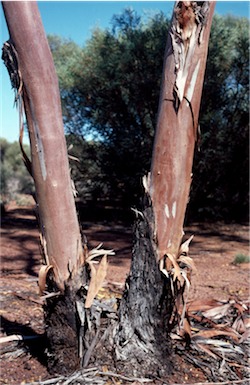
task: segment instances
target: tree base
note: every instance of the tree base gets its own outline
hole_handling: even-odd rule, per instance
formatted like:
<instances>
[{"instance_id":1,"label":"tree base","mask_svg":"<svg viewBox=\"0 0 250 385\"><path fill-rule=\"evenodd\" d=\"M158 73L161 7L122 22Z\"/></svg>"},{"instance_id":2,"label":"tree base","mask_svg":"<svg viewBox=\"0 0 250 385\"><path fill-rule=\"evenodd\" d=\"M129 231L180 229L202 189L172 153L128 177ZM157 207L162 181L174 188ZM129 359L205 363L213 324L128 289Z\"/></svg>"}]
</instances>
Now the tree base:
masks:
<instances>
[{"instance_id":1,"label":"tree base","mask_svg":"<svg viewBox=\"0 0 250 385\"><path fill-rule=\"evenodd\" d=\"M78 333L79 325L76 312L75 303L76 299L74 291L69 287L67 287L64 294L53 298L47 301L45 308L45 319L47 343L46 354L47 352L47 363L48 371L52 374L68 374L80 368L80 364L78 348Z\"/></svg>"},{"instance_id":2,"label":"tree base","mask_svg":"<svg viewBox=\"0 0 250 385\"><path fill-rule=\"evenodd\" d=\"M59 374L66 375L81 368L82 341L83 329L82 313L78 306L78 303L82 304L83 312L84 312L85 293L83 288L86 284L87 276L86 266L83 266L76 275L65 284L65 291L57 296L58 290L52 276L48 276L48 291L55 294L48 298L44 306L44 313L46 334L47 344L46 343L47 365L48 371L52 374Z\"/></svg>"},{"instance_id":3,"label":"tree base","mask_svg":"<svg viewBox=\"0 0 250 385\"><path fill-rule=\"evenodd\" d=\"M169 281L166 276L161 273L157 260L157 247L154 237L154 217L150 199L146 197L147 204L135 224L135 236L130 274L126 282L126 288L117 313L114 304L95 300L90 309L84 309L86 294L85 289L77 290L73 287L80 287L79 280L77 286L69 283L63 295L48 300L45 309L45 317L48 342L48 369L51 373L66 374L83 367L87 367L89 363L96 365L105 361L112 365L112 357L116 368L119 372L129 373L134 376L153 377L163 377L168 375L173 367L171 355L172 348L169 336L170 328L170 320L175 305L175 301Z\"/></svg>"},{"instance_id":4,"label":"tree base","mask_svg":"<svg viewBox=\"0 0 250 385\"><path fill-rule=\"evenodd\" d=\"M174 300L170 286L170 284L160 271L158 266L156 253L157 247L154 238L154 216L150 200L147 196L147 206L139 216L135 226L135 237L130 274L126 282L126 289L122 299L119 311L119 320L114 339L116 360L118 369L123 370L128 367L130 371L133 367L133 375L148 376L155 376L160 377L168 374L172 368L171 355L171 347L169 335L169 320L172 314L174 305Z\"/></svg>"},{"instance_id":5,"label":"tree base","mask_svg":"<svg viewBox=\"0 0 250 385\"><path fill-rule=\"evenodd\" d=\"M84 307L87 292L85 288L84 289L87 273L84 266L81 274L72 281L68 282L64 293L59 296L48 299L44 308L47 343L47 363L48 371L52 374L68 375L72 372L86 367L90 364L98 365L108 361L109 365L113 365L112 354L112 332L117 321L117 301L114 297L105 301L94 300L90 310ZM52 292L57 290L51 288Z\"/></svg>"}]
</instances>

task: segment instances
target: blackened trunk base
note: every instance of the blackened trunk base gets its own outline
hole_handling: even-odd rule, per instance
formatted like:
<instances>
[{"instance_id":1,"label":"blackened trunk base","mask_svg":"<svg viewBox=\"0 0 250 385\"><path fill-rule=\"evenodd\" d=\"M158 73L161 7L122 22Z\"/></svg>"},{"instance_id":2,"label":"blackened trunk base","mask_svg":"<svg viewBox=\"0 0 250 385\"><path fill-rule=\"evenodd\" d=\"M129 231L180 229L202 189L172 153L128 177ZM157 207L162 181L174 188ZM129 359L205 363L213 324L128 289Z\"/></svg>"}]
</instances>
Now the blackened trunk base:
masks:
<instances>
[{"instance_id":1,"label":"blackened trunk base","mask_svg":"<svg viewBox=\"0 0 250 385\"><path fill-rule=\"evenodd\" d=\"M154 217L150 199L146 196L146 204L135 225L135 235L130 274L126 282L126 286L118 312L118 321L110 333L111 340L98 341L97 351L93 351L93 359L97 366L102 343L107 355L105 360L111 364L112 351L117 371L121 373L132 374L136 376L143 376L151 378L167 376L173 367L171 353L171 347L169 335L169 320L173 312L174 302L169 280L160 272L157 260L157 247L154 237ZM76 310L76 303L81 297L80 292L74 289L75 285L67 285L65 294L48 300L45 309L45 319L48 344L47 352L48 356L48 368L51 373L68 374L80 368L79 349L79 341L80 327L78 314Z\"/></svg>"},{"instance_id":2,"label":"blackened trunk base","mask_svg":"<svg viewBox=\"0 0 250 385\"><path fill-rule=\"evenodd\" d=\"M71 284L66 286L65 293L59 296L50 298L44 307L47 343L47 363L48 371L52 374L61 374L66 375L80 368L79 349L79 318L76 309L77 291L71 281Z\"/></svg>"},{"instance_id":3,"label":"blackened trunk base","mask_svg":"<svg viewBox=\"0 0 250 385\"><path fill-rule=\"evenodd\" d=\"M132 369L134 375L152 376L163 376L168 374L172 366L170 355L171 349L169 335L169 319L173 311L174 301L169 283L166 278L160 271L157 261L156 253L157 247L154 237L154 218L152 206L149 198L146 196L146 204L141 216L140 214L135 226L135 236L130 274L126 282L126 288L121 303L119 311L119 323L115 335L115 353L117 364L117 368L123 371Z\"/></svg>"}]
</instances>

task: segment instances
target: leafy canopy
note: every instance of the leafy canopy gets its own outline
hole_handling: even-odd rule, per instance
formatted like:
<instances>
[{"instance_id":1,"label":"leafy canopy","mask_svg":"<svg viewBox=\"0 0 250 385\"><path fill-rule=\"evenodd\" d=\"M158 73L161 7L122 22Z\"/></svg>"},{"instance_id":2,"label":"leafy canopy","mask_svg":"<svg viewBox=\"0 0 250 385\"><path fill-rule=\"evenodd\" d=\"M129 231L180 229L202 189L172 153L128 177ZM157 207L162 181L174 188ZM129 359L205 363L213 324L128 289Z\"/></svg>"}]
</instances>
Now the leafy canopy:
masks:
<instances>
[{"instance_id":1,"label":"leafy canopy","mask_svg":"<svg viewBox=\"0 0 250 385\"><path fill-rule=\"evenodd\" d=\"M64 113L65 125L68 133L76 133L84 136L89 135L102 141L103 147L101 163L106 186L110 198L115 199L119 198L130 204L139 193L140 177L149 170L157 110L163 61L163 55L169 22L162 13L145 22L129 8L121 16L114 16L112 31L96 29L87 44L79 53L76 49L77 57L72 67L73 55L69 60L67 71L65 59L72 46L72 42L62 42L58 48L54 49L58 37L49 37L59 77ZM73 83L71 88L68 83Z\"/></svg>"},{"instance_id":2,"label":"leafy canopy","mask_svg":"<svg viewBox=\"0 0 250 385\"><path fill-rule=\"evenodd\" d=\"M85 165L75 173L78 188L100 198L108 198L126 205L136 204L141 194L141 177L149 171L158 104L164 53L168 28L170 21L161 13L144 20L131 9L127 9L120 15L115 15L112 20L112 28L105 30L96 29L85 46L81 48L71 41L66 41L52 35L49 39L59 77L65 126L71 142L75 142L75 150L81 160L81 164L92 164L90 173ZM193 217L243 218L247 210L248 178L248 132L249 66L249 20L242 18L214 16L211 34L200 117L201 135L200 151L196 155L194 166L194 177L189 208ZM90 181L86 188L86 180Z\"/></svg>"}]
</instances>

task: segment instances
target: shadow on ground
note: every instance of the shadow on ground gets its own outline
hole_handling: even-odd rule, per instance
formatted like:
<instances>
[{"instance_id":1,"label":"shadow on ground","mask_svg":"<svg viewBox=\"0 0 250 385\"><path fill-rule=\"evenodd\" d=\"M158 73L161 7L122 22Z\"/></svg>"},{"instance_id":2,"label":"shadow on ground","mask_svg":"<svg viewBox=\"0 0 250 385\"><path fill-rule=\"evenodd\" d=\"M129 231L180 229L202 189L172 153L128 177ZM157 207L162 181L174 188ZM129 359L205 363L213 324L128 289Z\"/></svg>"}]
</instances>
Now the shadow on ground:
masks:
<instances>
[{"instance_id":1,"label":"shadow on ground","mask_svg":"<svg viewBox=\"0 0 250 385\"><path fill-rule=\"evenodd\" d=\"M19 341L14 344L22 348L29 353L40 362L43 366L47 366L47 358L45 353L46 345L46 338L45 334L38 334L29 326L21 324L20 323L11 321L0 315L1 331L7 336L20 335L23 337L23 341Z\"/></svg>"}]
</instances>

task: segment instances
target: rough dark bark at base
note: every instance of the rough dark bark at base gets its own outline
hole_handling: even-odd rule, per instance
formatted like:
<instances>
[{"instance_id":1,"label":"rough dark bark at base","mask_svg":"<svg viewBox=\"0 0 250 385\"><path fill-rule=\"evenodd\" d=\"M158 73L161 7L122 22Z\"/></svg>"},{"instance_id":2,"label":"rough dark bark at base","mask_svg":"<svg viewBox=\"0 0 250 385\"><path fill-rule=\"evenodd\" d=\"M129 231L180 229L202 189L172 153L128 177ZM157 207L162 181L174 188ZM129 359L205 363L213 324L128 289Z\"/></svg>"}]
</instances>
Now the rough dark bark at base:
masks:
<instances>
[{"instance_id":1,"label":"rough dark bark at base","mask_svg":"<svg viewBox=\"0 0 250 385\"><path fill-rule=\"evenodd\" d=\"M133 375L153 376L151 375L159 376L166 375L172 367L171 360L171 351L170 340L168 335L169 327L169 318L172 313L174 302L171 290L170 285L165 276L160 272L156 256L156 244L154 238L154 221L153 210L148 196L145 208L139 217L135 226L135 238L132 258L131 271L126 283L126 287L119 311L119 322L115 336L115 351L118 369L133 368Z\"/></svg>"},{"instance_id":2,"label":"rough dark bark at base","mask_svg":"<svg viewBox=\"0 0 250 385\"><path fill-rule=\"evenodd\" d=\"M68 374L76 370L80 369L81 363L79 355L79 339L81 324L77 310L77 301L84 303L84 299L82 295L81 288L86 283L86 272L84 267L73 280L68 281L63 294L47 299L44 309L45 324L46 330L47 346L46 350L47 356L47 363L48 371L52 374ZM57 291L52 278L48 284L49 291L53 292Z\"/></svg>"},{"instance_id":3,"label":"rough dark bark at base","mask_svg":"<svg viewBox=\"0 0 250 385\"><path fill-rule=\"evenodd\" d=\"M85 293L80 282L86 282L86 274L85 279L79 276L77 284L68 283L64 294L48 300L45 309L45 319L48 344L47 350L48 358L48 368L51 373L68 374L78 369L82 364L86 367L88 363L97 364L104 359L111 363L111 358L115 356L115 364L118 372L129 373L135 376L156 377L162 377L167 376L173 367L171 352L171 344L169 336L170 320L175 304L175 300L170 285L170 281L161 273L157 260L157 246L154 236L154 216L150 198L146 196L144 209L142 213L138 215L138 219L135 225L135 236L130 274L126 282L126 288L118 310L118 321L115 314L108 318L106 313L114 313L110 306L106 309L105 304L94 304L87 312L84 308ZM81 303L83 320L79 320L79 310L76 305ZM81 337L82 354L79 358L79 343ZM101 321L103 317L108 321L105 329ZM104 339L105 330L108 332ZM55 291L52 286L51 291Z\"/></svg>"},{"instance_id":4,"label":"rough dark bark at base","mask_svg":"<svg viewBox=\"0 0 250 385\"><path fill-rule=\"evenodd\" d=\"M78 331L75 304L75 295L71 289L67 288L64 295L61 295L48 301L45 310L45 317L47 341L48 342L47 347L48 369L50 373L65 374L69 373L75 370L79 369L78 344Z\"/></svg>"}]
</instances>

